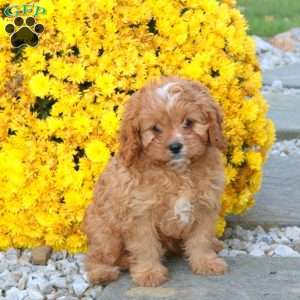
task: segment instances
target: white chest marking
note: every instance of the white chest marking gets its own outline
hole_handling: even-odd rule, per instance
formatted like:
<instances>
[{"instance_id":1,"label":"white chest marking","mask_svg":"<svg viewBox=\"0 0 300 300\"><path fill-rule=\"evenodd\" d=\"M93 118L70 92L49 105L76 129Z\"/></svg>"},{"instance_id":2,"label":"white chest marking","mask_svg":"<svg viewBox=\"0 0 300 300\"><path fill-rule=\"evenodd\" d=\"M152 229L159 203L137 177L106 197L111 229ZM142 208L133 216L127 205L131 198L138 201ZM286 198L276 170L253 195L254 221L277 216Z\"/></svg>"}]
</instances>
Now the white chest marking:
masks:
<instances>
[{"instance_id":1,"label":"white chest marking","mask_svg":"<svg viewBox=\"0 0 300 300\"><path fill-rule=\"evenodd\" d=\"M181 198L180 198L176 201L174 209L175 214L183 224L187 224L190 222L192 211L192 206L189 200L183 197Z\"/></svg>"}]
</instances>

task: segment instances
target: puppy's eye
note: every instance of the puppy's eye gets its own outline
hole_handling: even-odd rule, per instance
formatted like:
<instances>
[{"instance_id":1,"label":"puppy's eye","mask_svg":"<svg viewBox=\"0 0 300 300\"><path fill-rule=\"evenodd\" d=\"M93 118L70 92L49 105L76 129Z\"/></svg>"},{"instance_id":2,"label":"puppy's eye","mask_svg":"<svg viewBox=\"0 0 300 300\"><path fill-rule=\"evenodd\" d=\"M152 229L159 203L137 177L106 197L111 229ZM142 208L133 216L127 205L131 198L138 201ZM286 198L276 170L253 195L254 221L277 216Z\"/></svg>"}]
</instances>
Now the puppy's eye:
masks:
<instances>
[{"instance_id":1,"label":"puppy's eye","mask_svg":"<svg viewBox=\"0 0 300 300\"><path fill-rule=\"evenodd\" d=\"M191 128L193 126L194 122L194 121L188 118L186 119L185 120L183 124L183 127L186 128Z\"/></svg>"},{"instance_id":2,"label":"puppy's eye","mask_svg":"<svg viewBox=\"0 0 300 300\"><path fill-rule=\"evenodd\" d=\"M151 127L151 130L155 133L160 133L163 131L156 125L155 125Z\"/></svg>"}]
</instances>

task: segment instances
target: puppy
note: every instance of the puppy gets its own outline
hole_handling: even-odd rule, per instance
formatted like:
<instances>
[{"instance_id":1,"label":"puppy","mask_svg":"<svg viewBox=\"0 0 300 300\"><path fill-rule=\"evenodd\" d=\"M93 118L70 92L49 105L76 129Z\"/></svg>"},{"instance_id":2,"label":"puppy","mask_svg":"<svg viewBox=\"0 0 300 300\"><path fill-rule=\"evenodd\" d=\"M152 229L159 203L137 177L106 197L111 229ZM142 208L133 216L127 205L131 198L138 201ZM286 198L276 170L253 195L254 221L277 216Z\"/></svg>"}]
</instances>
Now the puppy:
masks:
<instances>
[{"instance_id":1,"label":"puppy","mask_svg":"<svg viewBox=\"0 0 300 300\"><path fill-rule=\"evenodd\" d=\"M226 145L222 130L222 116L219 108L210 96L206 88L197 82L174 77L165 77L158 81L154 81L132 95L126 106L120 132L120 146L119 153L111 159L95 186L94 200L87 209L84 221L84 229L88 239L88 251L86 259L86 268L89 280L94 284L116 280L120 274L120 269L129 269L133 279L138 285L156 287L168 279L168 271L161 261L167 250L176 252L180 250L187 259L194 273L203 275L222 274L227 270L227 264L215 254L222 249L221 242L215 238L215 225L220 207L219 201L224 185L224 168L220 153L225 149Z\"/></svg>"}]
</instances>

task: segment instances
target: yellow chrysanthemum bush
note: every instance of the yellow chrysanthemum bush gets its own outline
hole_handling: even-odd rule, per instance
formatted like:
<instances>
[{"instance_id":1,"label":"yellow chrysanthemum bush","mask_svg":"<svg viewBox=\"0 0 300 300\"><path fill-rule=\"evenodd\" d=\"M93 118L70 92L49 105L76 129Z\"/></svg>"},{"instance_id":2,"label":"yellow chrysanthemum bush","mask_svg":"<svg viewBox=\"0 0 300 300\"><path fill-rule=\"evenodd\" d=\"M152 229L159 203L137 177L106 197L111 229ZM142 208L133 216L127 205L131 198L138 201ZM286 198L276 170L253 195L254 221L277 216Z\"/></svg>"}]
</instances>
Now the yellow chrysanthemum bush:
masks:
<instances>
[{"instance_id":1,"label":"yellow chrysanthemum bush","mask_svg":"<svg viewBox=\"0 0 300 300\"><path fill-rule=\"evenodd\" d=\"M35 3L45 8L48 13L36 17L36 22L43 24L45 28L37 47L27 47L17 50L11 48L9 37L3 28L14 19L2 17L0 27L0 239L0 248L15 247L30 247L46 244L58 249L67 249L73 252L84 251L86 246L85 237L80 228L85 209L92 198L93 185L110 157L118 150L117 136L123 105L134 91L140 88L149 80L164 75L176 75L204 82L223 109L225 117L224 131L229 143L228 151L225 157L227 185L222 201L222 211L217 229L219 235L223 233L226 215L242 213L254 203L253 196L260 186L263 162L274 138L274 130L271 121L266 118L267 105L261 93L261 75L255 55L254 43L246 33L245 20L234 6L234 1L200 0L122 0L42 0ZM0 0L1 9L11 3ZM23 4L20 0L13 4Z\"/></svg>"}]
</instances>

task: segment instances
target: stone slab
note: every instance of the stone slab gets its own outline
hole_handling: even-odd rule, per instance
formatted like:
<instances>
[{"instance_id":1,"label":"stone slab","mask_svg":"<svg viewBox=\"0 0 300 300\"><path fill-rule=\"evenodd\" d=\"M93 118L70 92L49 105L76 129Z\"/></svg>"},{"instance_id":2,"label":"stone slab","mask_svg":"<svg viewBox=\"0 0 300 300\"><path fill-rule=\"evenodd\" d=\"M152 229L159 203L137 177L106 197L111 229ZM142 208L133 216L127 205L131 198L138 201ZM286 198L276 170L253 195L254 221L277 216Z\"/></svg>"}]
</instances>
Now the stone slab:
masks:
<instances>
[{"instance_id":1,"label":"stone slab","mask_svg":"<svg viewBox=\"0 0 300 300\"><path fill-rule=\"evenodd\" d=\"M265 93L264 95L268 102L270 107L268 115L274 122L276 127L277 137L278 140L287 139L300 138L300 95L287 95L276 93Z\"/></svg>"},{"instance_id":2,"label":"stone slab","mask_svg":"<svg viewBox=\"0 0 300 300\"><path fill-rule=\"evenodd\" d=\"M144 288L135 286L128 274L123 274L119 280L110 284L105 288L99 300L155 300L159 299L168 300L263 300L293 300L300 299L300 258L272 258L268 257L260 258L256 258L248 256L241 256L227 259L230 266L230 272L222 276L213 276L207 277L194 275L190 270L185 261L181 258L169 260L167 264L170 272L170 281L158 288Z\"/></svg>"},{"instance_id":3,"label":"stone slab","mask_svg":"<svg viewBox=\"0 0 300 300\"><path fill-rule=\"evenodd\" d=\"M256 197L256 203L254 207L250 209L247 213L241 216L233 216L228 218L229 223L236 225L238 224L244 227L252 227L260 225L266 228L277 226L300 226L300 155L293 155L285 157L271 155L264 168L264 176L261 190Z\"/></svg>"},{"instance_id":4,"label":"stone slab","mask_svg":"<svg viewBox=\"0 0 300 300\"><path fill-rule=\"evenodd\" d=\"M265 71L263 75L265 85L271 85L274 80L281 80L282 82L284 87L289 88L300 88L300 64L291 64L293 65L288 65L283 67L268 71Z\"/></svg>"}]
</instances>

